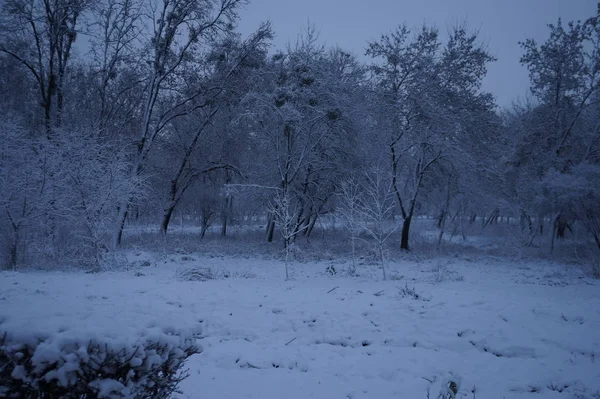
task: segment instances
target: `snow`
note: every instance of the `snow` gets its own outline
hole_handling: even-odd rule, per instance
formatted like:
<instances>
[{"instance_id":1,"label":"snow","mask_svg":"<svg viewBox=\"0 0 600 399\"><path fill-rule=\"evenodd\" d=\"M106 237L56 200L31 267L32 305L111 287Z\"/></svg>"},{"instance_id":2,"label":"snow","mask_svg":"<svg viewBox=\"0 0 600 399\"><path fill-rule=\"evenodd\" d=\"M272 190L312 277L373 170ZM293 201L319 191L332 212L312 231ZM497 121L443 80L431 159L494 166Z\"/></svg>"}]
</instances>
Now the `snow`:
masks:
<instances>
[{"instance_id":1,"label":"snow","mask_svg":"<svg viewBox=\"0 0 600 399\"><path fill-rule=\"evenodd\" d=\"M103 379L105 380L94 381L91 385L98 389L98 397L110 397L111 394L122 392L125 388L122 384L117 381L109 379Z\"/></svg>"},{"instance_id":2,"label":"snow","mask_svg":"<svg viewBox=\"0 0 600 399\"><path fill-rule=\"evenodd\" d=\"M182 383L179 398L426 398L447 392L450 381L458 385L460 395L469 398L528 398L537 391L545 398L600 398L600 284L565 266L524 261L517 263L492 258L424 260L391 259L388 265L391 281L380 281L381 271L374 265L358 265L359 277L350 277L343 272L352 263L346 260L292 264L293 280L284 282L284 266L279 260L205 257L197 254L168 256L138 252L129 254L134 270L93 274L70 272L4 272L0 274L0 330L21 338L52 335L59 339L95 336L121 343L139 336L182 331L202 331L202 353L191 357L186 365L191 376ZM205 281L182 281L182 271L193 267L210 268L218 279ZM415 290L420 299L399 293L404 286ZM330 264L338 271L334 276L325 272ZM102 388L107 392L117 388L108 384Z\"/></svg>"}]
</instances>

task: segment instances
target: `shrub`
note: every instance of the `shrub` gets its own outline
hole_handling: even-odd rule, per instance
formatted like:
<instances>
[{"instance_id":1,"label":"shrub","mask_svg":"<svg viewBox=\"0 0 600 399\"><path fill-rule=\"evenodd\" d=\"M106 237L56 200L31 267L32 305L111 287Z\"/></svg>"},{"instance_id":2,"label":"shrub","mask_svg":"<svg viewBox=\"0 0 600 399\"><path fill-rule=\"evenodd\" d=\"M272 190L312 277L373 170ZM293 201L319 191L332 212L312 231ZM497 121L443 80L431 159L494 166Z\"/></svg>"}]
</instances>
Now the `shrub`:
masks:
<instances>
[{"instance_id":1,"label":"shrub","mask_svg":"<svg viewBox=\"0 0 600 399\"><path fill-rule=\"evenodd\" d=\"M405 283L405 287L397 287L399 295L402 297L410 297L416 300L423 299L420 294L417 293L414 287L410 288L407 283Z\"/></svg>"},{"instance_id":2,"label":"shrub","mask_svg":"<svg viewBox=\"0 0 600 399\"><path fill-rule=\"evenodd\" d=\"M66 398L70 399L97 398L167 398L177 391L178 384L188 376L182 368L187 358L202 351L196 344L197 334L190 332L172 333L152 329L134 341L127 342L98 338L74 339L64 332L43 338L16 338L6 333L0 335L0 397L15 398Z\"/></svg>"},{"instance_id":3,"label":"shrub","mask_svg":"<svg viewBox=\"0 0 600 399\"><path fill-rule=\"evenodd\" d=\"M222 273L212 268L208 267L189 267L176 270L176 275L179 281L202 281L215 280L225 276Z\"/></svg>"}]
</instances>

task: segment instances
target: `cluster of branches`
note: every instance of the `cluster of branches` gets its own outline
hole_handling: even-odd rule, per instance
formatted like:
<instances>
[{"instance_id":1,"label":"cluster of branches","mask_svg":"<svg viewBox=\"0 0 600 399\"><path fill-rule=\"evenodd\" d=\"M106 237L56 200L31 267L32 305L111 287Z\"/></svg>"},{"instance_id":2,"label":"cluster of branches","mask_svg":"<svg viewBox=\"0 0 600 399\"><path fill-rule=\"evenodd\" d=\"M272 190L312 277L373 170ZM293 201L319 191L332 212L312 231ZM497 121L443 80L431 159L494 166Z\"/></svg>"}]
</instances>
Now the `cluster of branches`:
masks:
<instances>
[{"instance_id":1,"label":"cluster of branches","mask_svg":"<svg viewBox=\"0 0 600 399\"><path fill-rule=\"evenodd\" d=\"M545 43L524 40L522 62L530 71L533 101L502 113L481 86L493 57L466 26L457 26L443 36L432 26L413 29L403 25L367 45L366 64L342 49L322 46L311 26L294 45L268 53L272 31L266 23L245 39L235 31L242 0L104 0L94 4L83 0L5 0L0 19L0 76L1 106L7 116L0 129L4 145L0 150L0 232L7 265L13 267L39 255L87 247L98 265L105 254L122 243L126 226L137 223L157 223L165 236L175 214L200 221L202 236L217 219L225 236L229 225L247 215L264 215L268 242L280 235L287 251L299 235L310 236L320 216L343 211L341 197L347 197L348 186L360 185L361 216L375 242L385 242L391 231L401 231L399 247L409 250L411 222L418 215L436 217L440 243L449 225L480 219L488 226L503 215L522 219L527 243L532 243L544 231L562 238L574 223L584 224L600 249L599 175L600 151L598 92L600 29L597 15L579 23L549 25L550 35ZM385 192L385 201L376 210L379 197ZM380 257L386 264L382 243Z\"/></svg>"},{"instance_id":2,"label":"cluster of branches","mask_svg":"<svg viewBox=\"0 0 600 399\"><path fill-rule=\"evenodd\" d=\"M88 341L64 339L59 345L49 339L20 339L3 332L0 336L0 356L3 366L0 370L0 393L7 398L40 398L51 397L72 398L107 397L116 398L139 397L154 397L169 398L178 392L178 386L189 375L183 368L185 362L190 356L200 353L202 349L195 345L196 337L180 335L170 342L165 342L160 336L139 338L135 345L101 341L95 338ZM51 352L46 347L56 345ZM46 349L46 356L38 355Z\"/></svg>"},{"instance_id":3,"label":"cluster of branches","mask_svg":"<svg viewBox=\"0 0 600 399\"><path fill-rule=\"evenodd\" d=\"M521 61L529 70L533 100L517 105L504 115L506 129L513 133L512 140L507 143L505 196L521 218L523 230L528 233L527 244L532 245L537 237L549 236L549 248L554 248L555 239L563 239L576 224L584 225L600 251L600 185L600 4L598 14L582 22L558 23L549 26L550 35L543 44L529 39L521 43L524 53Z\"/></svg>"}]
</instances>

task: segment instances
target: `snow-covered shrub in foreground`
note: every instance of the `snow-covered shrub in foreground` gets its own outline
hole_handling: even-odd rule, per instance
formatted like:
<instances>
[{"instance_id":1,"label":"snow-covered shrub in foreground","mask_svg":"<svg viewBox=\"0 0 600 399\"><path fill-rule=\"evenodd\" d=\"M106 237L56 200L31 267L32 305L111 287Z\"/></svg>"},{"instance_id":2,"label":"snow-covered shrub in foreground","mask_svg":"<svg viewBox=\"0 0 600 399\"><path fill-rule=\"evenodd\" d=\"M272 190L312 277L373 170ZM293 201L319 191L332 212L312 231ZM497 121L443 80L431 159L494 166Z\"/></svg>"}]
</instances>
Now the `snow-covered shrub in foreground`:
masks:
<instances>
[{"instance_id":1,"label":"snow-covered shrub in foreground","mask_svg":"<svg viewBox=\"0 0 600 399\"><path fill-rule=\"evenodd\" d=\"M0 397L17 398L126 398L139 397L168 398L175 392L180 382L188 376L182 368L187 358L201 351L200 347L195 344L199 333L188 330L175 332L156 329L150 329L134 340L121 340L96 337L75 338L67 331L43 338L37 337L21 337L5 332L0 334Z\"/></svg>"}]
</instances>

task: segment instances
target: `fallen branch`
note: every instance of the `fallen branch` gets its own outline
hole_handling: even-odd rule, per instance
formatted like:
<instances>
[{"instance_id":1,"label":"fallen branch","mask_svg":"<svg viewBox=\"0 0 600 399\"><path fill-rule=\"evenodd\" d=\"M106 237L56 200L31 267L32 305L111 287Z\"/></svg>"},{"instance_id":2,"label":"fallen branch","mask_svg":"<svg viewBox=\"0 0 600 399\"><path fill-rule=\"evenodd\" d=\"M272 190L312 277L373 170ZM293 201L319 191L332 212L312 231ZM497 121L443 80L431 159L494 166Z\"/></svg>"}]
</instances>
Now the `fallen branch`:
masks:
<instances>
[{"instance_id":1,"label":"fallen branch","mask_svg":"<svg viewBox=\"0 0 600 399\"><path fill-rule=\"evenodd\" d=\"M385 290L382 290L373 294L375 296L379 296L383 295L383 294Z\"/></svg>"},{"instance_id":2,"label":"fallen branch","mask_svg":"<svg viewBox=\"0 0 600 399\"><path fill-rule=\"evenodd\" d=\"M339 286L335 286L335 287L331 289L328 291L327 290L327 294L331 293L332 292L336 289L340 287Z\"/></svg>"},{"instance_id":3,"label":"fallen branch","mask_svg":"<svg viewBox=\"0 0 600 399\"><path fill-rule=\"evenodd\" d=\"M297 337L295 337L289 341L284 345L287 346L291 343L297 339Z\"/></svg>"}]
</instances>

